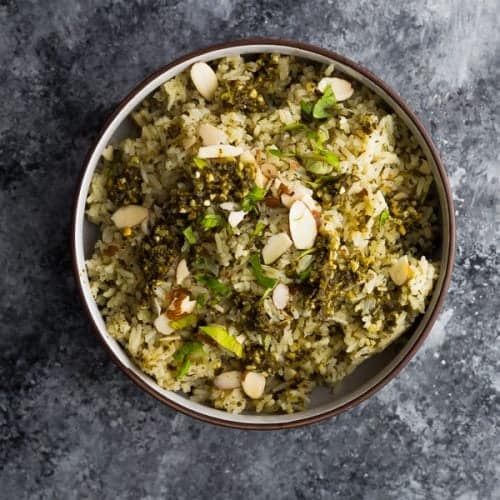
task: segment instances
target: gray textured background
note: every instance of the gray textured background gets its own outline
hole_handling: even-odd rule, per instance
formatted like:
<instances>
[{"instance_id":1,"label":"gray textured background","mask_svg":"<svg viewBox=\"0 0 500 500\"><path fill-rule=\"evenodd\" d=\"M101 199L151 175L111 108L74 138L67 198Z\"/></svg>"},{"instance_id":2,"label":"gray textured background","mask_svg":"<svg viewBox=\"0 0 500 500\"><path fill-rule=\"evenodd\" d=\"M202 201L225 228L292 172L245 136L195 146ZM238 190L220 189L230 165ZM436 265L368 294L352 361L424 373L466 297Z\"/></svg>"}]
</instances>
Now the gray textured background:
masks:
<instances>
[{"instance_id":1,"label":"gray textured background","mask_svg":"<svg viewBox=\"0 0 500 500\"><path fill-rule=\"evenodd\" d=\"M498 1L303 1L243 2L215 0L177 2L141 1L33 1L0 0L0 322L0 497L5 499L246 498L327 499L500 499L499 371L499 178L500 52ZM70 269L69 228L71 203L77 175L88 145L110 110L129 89L151 71L181 54L212 42L259 35L296 38L336 50L367 66L400 92L428 126L442 154L454 191L458 224L458 249L454 277L444 310L424 348L397 379L360 407L324 423L300 430L266 433L223 430L177 414L138 390L105 356L79 306Z\"/></svg>"}]
</instances>

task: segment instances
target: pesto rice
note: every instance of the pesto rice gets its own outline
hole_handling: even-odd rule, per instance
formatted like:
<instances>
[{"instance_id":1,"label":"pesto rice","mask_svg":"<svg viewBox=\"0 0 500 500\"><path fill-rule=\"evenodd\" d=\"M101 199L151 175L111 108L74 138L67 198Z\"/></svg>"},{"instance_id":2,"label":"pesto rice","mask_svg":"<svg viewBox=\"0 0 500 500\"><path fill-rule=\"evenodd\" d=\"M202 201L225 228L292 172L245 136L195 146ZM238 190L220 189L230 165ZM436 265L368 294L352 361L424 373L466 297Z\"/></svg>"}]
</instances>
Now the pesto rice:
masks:
<instances>
[{"instance_id":1,"label":"pesto rice","mask_svg":"<svg viewBox=\"0 0 500 500\"><path fill-rule=\"evenodd\" d=\"M86 262L92 291L111 335L125 348L137 365L163 388L186 393L192 399L231 412L293 412L306 408L312 389L319 384L334 387L362 361L379 352L404 333L424 311L437 277L439 262L431 260L438 245L438 207L432 173L420 147L402 122L368 89L337 74L332 67L275 54L248 57L228 57L207 64L199 63L162 85L131 114L138 134L106 148L93 178L87 202L87 217L102 230L91 259Z\"/></svg>"}]
</instances>

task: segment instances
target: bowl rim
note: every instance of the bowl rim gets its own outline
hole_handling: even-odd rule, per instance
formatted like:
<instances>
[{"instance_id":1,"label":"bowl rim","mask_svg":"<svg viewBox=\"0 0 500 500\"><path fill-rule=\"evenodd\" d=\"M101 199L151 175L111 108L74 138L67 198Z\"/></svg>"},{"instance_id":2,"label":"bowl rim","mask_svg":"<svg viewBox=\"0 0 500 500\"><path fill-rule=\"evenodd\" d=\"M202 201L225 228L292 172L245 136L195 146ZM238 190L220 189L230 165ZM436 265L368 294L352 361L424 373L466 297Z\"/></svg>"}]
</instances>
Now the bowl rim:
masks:
<instances>
[{"instance_id":1,"label":"bowl rim","mask_svg":"<svg viewBox=\"0 0 500 500\"><path fill-rule=\"evenodd\" d=\"M91 329L114 363L138 386L151 396L175 410L196 419L223 427L247 430L274 430L294 428L316 423L330 418L358 405L370 397L395 378L414 356L431 330L439 314L448 290L454 263L456 238L455 229L455 216L452 192L446 173L437 149L422 122L396 91L369 70L350 59L331 50L307 43L288 39L268 38L259 38L239 39L205 46L183 55L164 65L139 82L115 107L99 130L96 137L91 143L83 161L77 180L73 203L71 229L71 250L74 276L77 286L79 297L91 325ZM394 367L385 376L366 391L336 408L314 415L287 422L277 423L254 423L230 421L204 414L171 400L144 382L117 357L101 333L85 298L77 260L77 208L83 179L95 150L102 136L126 104L149 83L167 71L192 58L202 56L218 50L252 46L265 45L278 49L284 47L312 52L338 62L354 70L378 86L390 96L416 128L428 148L442 182L446 202L447 216L449 227L448 258L445 269L445 275L433 310L417 339L408 351Z\"/></svg>"}]
</instances>

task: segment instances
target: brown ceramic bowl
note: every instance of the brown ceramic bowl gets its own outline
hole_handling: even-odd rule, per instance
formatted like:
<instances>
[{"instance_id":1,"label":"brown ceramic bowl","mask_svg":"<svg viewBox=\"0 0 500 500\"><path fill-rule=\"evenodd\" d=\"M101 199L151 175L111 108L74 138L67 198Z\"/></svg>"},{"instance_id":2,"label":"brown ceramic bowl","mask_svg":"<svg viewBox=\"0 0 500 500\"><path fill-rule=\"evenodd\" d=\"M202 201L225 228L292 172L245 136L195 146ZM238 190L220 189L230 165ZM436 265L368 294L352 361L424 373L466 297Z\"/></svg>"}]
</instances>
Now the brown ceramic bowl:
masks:
<instances>
[{"instance_id":1,"label":"brown ceramic bowl","mask_svg":"<svg viewBox=\"0 0 500 500\"><path fill-rule=\"evenodd\" d=\"M207 422L243 429L279 429L295 427L319 421L335 415L361 402L376 392L398 374L413 356L428 334L437 317L447 290L453 266L455 239L455 223L452 196L446 174L434 144L420 121L394 90L366 69L346 58L329 50L298 42L283 40L256 39L237 41L211 46L184 56L161 68L136 86L120 104L105 124L87 155L78 184L74 208L72 241L75 275L86 311L100 341L116 364L140 387L160 401L181 412ZM273 415L249 414L233 415L190 400L184 395L162 389L149 377L139 370L121 347L108 333L98 308L91 294L84 260L90 257L98 232L85 218L85 206L90 182L103 150L110 143L116 142L127 136L132 129L129 114L145 97L154 91L162 84L197 61L209 61L230 55L277 52L325 63L334 63L337 70L368 87L382 98L386 103L404 122L417 138L432 169L439 194L441 223L440 274L426 312L412 330L404 335L403 339L366 361L347 377L334 393L320 388L314 392L309 409L297 413Z\"/></svg>"}]
</instances>

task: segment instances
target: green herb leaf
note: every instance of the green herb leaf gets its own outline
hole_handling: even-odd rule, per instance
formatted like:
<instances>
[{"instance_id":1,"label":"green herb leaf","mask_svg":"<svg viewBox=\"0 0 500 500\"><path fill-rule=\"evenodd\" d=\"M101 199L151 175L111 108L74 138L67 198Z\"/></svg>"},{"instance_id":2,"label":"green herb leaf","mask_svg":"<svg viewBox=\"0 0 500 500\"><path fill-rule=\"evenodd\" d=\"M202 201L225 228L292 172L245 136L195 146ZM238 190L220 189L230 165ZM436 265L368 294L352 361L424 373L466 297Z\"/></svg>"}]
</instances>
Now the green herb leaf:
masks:
<instances>
[{"instance_id":1,"label":"green herb leaf","mask_svg":"<svg viewBox=\"0 0 500 500\"><path fill-rule=\"evenodd\" d=\"M327 118L331 116L331 112L328 110L336 104L336 99L332 89L330 85L328 85L325 90L321 98L315 103L313 107L312 116L316 119L322 119Z\"/></svg>"},{"instance_id":2,"label":"green herb leaf","mask_svg":"<svg viewBox=\"0 0 500 500\"><path fill-rule=\"evenodd\" d=\"M381 212L379 222L380 227L383 227L387 220L390 216L389 210L387 209L385 209Z\"/></svg>"},{"instance_id":3,"label":"green herb leaf","mask_svg":"<svg viewBox=\"0 0 500 500\"><path fill-rule=\"evenodd\" d=\"M312 247L314 248L312 248L305 250L298 255L297 260L299 260L303 257L310 254L314 253L316 250L316 248Z\"/></svg>"},{"instance_id":4,"label":"green herb leaf","mask_svg":"<svg viewBox=\"0 0 500 500\"><path fill-rule=\"evenodd\" d=\"M219 295L224 296L229 296L232 292L232 288L219 281L215 278L209 275L201 274L194 276L199 282L203 284L208 288L212 290Z\"/></svg>"},{"instance_id":5,"label":"green herb leaf","mask_svg":"<svg viewBox=\"0 0 500 500\"><path fill-rule=\"evenodd\" d=\"M321 149L318 151L322 158L330 165L336 168L340 167L339 166L339 160L338 156L334 153L326 149Z\"/></svg>"},{"instance_id":6,"label":"green herb leaf","mask_svg":"<svg viewBox=\"0 0 500 500\"><path fill-rule=\"evenodd\" d=\"M299 273L298 274L298 279L300 283L302 283L306 281L309 277L311 273L311 267L308 267L303 271Z\"/></svg>"},{"instance_id":7,"label":"green herb leaf","mask_svg":"<svg viewBox=\"0 0 500 500\"><path fill-rule=\"evenodd\" d=\"M190 368L191 364L190 359L186 358L179 369L176 375L176 379L179 380L183 378L188 372Z\"/></svg>"},{"instance_id":8,"label":"green herb leaf","mask_svg":"<svg viewBox=\"0 0 500 500\"><path fill-rule=\"evenodd\" d=\"M202 227L206 231L213 228L217 227L223 224L225 222L224 221L223 217L217 214L211 213L206 213L203 218L201 222Z\"/></svg>"},{"instance_id":9,"label":"green herb leaf","mask_svg":"<svg viewBox=\"0 0 500 500\"><path fill-rule=\"evenodd\" d=\"M190 245L194 245L197 241L197 238L191 226L188 226L185 230L184 228L183 234L186 240Z\"/></svg>"},{"instance_id":10,"label":"green herb leaf","mask_svg":"<svg viewBox=\"0 0 500 500\"><path fill-rule=\"evenodd\" d=\"M196 300L197 306L201 308L202 307L206 304L207 298L207 294L201 293L196 298Z\"/></svg>"},{"instance_id":11,"label":"green herb leaf","mask_svg":"<svg viewBox=\"0 0 500 500\"><path fill-rule=\"evenodd\" d=\"M190 314L188 315L183 317L176 320L171 320L168 324L175 330L179 330L188 328L195 325L197 322L197 316L194 314Z\"/></svg>"},{"instance_id":12,"label":"green herb leaf","mask_svg":"<svg viewBox=\"0 0 500 500\"><path fill-rule=\"evenodd\" d=\"M314 104L313 102L309 102L302 100L300 103L301 113L302 117L306 119L309 122L312 116Z\"/></svg>"},{"instance_id":13,"label":"green herb leaf","mask_svg":"<svg viewBox=\"0 0 500 500\"><path fill-rule=\"evenodd\" d=\"M325 161L317 160L309 160L305 162L304 166L307 171L312 173L316 175L326 175L330 173L334 168Z\"/></svg>"},{"instance_id":14,"label":"green herb leaf","mask_svg":"<svg viewBox=\"0 0 500 500\"><path fill-rule=\"evenodd\" d=\"M243 353L243 346L223 327L219 325L208 325L206 326L201 326L200 330L211 338L216 342L222 347L233 353L238 357L242 357Z\"/></svg>"},{"instance_id":15,"label":"green herb leaf","mask_svg":"<svg viewBox=\"0 0 500 500\"><path fill-rule=\"evenodd\" d=\"M247 212L252 210L256 205L257 202L261 201L265 198L266 190L265 188L260 188L254 185L248 194L244 198L241 204L241 209Z\"/></svg>"},{"instance_id":16,"label":"green herb leaf","mask_svg":"<svg viewBox=\"0 0 500 500\"><path fill-rule=\"evenodd\" d=\"M259 221L256 226L253 232L253 236L257 236L261 235L266 226L266 224L262 222Z\"/></svg>"},{"instance_id":17,"label":"green herb leaf","mask_svg":"<svg viewBox=\"0 0 500 500\"><path fill-rule=\"evenodd\" d=\"M257 283L265 288L273 288L278 280L265 276L261 264L259 254L255 253L250 256L249 261L251 267L257 282Z\"/></svg>"},{"instance_id":18,"label":"green herb leaf","mask_svg":"<svg viewBox=\"0 0 500 500\"><path fill-rule=\"evenodd\" d=\"M194 160L193 161L195 165L195 166L201 170L202 169L209 164L208 163L206 160L196 157L192 159Z\"/></svg>"},{"instance_id":19,"label":"green herb leaf","mask_svg":"<svg viewBox=\"0 0 500 500\"><path fill-rule=\"evenodd\" d=\"M173 355L173 357L176 362L180 363L188 356L194 353L199 352L203 352L203 343L196 341L189 341L184 343L177 349Z\"/></svg>"},{"instance_id":20,"label":"green herb leaf","mask_svg":"<svg viewBox=\"0 0 500 500\"><path fill-rule=\"evenodd\" d=\"M282 151L275 147L273 148L268 148L267 150L270 154L279 158L289 158L294 157L297 155L295 153Z\"/></svg>"}]
</instances>

